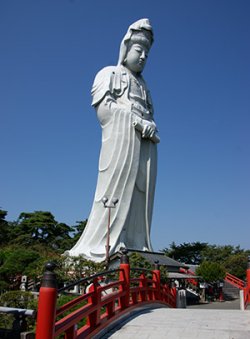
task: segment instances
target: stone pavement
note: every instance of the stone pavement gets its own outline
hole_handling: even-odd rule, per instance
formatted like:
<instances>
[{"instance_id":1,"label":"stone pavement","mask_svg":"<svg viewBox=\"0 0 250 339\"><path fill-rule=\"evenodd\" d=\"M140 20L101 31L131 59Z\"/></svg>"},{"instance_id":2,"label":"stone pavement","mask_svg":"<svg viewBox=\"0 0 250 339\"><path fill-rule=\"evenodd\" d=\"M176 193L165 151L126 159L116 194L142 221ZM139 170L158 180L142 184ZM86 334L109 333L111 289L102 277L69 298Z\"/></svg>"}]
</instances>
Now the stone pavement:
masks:
<instances>
[{"instance_id":1,"label":"stone pavement","mask_svg":"<svg viewBox=\"0 0 250 339\"><path fill-rule=\"evenodd\" d=\"M215 309L234 310L240 310L240 300L238 299L232 299L234 300L219 302L219 301L201 304L199 304L187 306L187 308L194 309L202 309L206 310L211 309Z\"/></svg>"},{"instance_id":2,"label":"stone pavement","mask_svg":"<svg viewBox=\"0 0 250 339\"><path fill-rule=\"evenodd\" d=\"M250 312L246 311L222 309L197 309L193 308L183 309L172 309L158 306L158 308L141 308L141 310L131 312L129 316L118 322L115 327L109 329L109 331L97 338L128 339L155 339L159 338L176 339L246 339L250 338Z\"/></svg>"}]
</instances>

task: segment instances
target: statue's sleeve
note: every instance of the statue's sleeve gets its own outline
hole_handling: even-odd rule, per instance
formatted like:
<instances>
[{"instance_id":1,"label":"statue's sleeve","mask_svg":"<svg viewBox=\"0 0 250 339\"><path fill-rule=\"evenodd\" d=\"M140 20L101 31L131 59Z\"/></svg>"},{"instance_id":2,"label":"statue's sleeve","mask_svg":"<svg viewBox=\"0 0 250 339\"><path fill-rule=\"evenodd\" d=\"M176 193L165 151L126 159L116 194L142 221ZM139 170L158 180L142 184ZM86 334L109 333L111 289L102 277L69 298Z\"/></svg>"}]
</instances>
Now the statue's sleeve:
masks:
<instances>
[{"instance_id":1,"label":"statue's sleeve","mask_svg":"<svg viewBox=\"0 0 250 339\"><path fill-rule=\"evenodd\" d=\"M92 106L96 106L103 100L107 93L115 99L123 94L128 84L124 80L126 73L123 72L119 66L110 66L106 67L99 72L97 74L94 81L91 93L93 98L92 102Z\"/></svg>"}]
</instances>

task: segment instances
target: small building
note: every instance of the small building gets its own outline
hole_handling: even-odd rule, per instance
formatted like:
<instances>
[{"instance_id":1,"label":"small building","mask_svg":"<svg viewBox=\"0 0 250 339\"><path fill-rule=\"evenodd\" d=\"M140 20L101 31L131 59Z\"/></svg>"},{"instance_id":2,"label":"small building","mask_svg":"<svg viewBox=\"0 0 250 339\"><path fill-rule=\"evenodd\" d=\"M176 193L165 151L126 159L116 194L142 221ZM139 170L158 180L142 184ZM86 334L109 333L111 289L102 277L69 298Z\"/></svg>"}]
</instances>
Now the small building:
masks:
<instances>
[{"instance_id":1,"label":"small building","mask_svg":"<svg viewBox=\"0 0 250 339\"><path fill-rule=\"evenodd\" d=\"M132 254L132 253L136 253L139 254L139 255L153 266L156 262L161 266L165 266L168 272L170 279L170 273L177 273L181 274L179 269L183 269L187 270L189 268L188 266L173 259L160 252L150 252L138 250L128 249L128 256ZM121 254L122 256L121 252L117 252L110 257L110 261L109 268L111 269L118 268L120 260ZM183 276L185 276L184 273Z\"/></svg>"}]
</instances>

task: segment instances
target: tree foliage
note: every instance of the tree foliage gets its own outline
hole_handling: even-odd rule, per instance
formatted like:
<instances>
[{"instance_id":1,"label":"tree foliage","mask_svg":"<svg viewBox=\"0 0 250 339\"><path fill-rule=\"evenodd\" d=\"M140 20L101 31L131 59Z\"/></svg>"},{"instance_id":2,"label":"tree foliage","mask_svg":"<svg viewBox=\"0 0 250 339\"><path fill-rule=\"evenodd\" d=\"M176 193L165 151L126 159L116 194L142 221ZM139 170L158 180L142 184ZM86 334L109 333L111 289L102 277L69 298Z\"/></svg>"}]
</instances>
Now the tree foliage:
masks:
<instances>
[{"instance_id":1,"label":"tree foliage","mask_svg":"<svg viewBox=\"0 0 250 339\"><path fill-rule=\"evenodd\" d=\"M246 273L247 262L247 258L250 254L250 251L241 249L240 246L225 245L223 246L215 245L211 245L207 243L193 242L195 243L185 243L177 245L173 242L169 248L163 249L163 252L170 257L174 258L174 259L186 264L194 264L198 265L206 261L209 262L213 262L222 265L226 272L230 273L243 280L245 279Z\"/></svg>"},{"instance_id":2,"label":"tree foliage","mask_svg":"<svg viewBox=\"0 0 250 339\"><path fill-rule=\"evenodd\" d=\"M222 266L224 266L226 271L231 274L243 280L246 278L246 270L248 258L248 253L240 253L236 254L229 256Z\"/></svg>"},{"instance_id":3,"label":"tree foliage","mask_svg":"<svg viewBox=\"0 0 250 339\"><path fill-rule=\"evenodd\" d=\"M0 245L1 247L6 244L10 241L10 230L9 223L5 219L7 215L7 211L1 210L0 208Z\"/></svg>"},{"instance_id":4,"label":"tree foliage","mask_svg":"<svg viewBox=\"0 0 250 339\"><path fill-rule=\"evenodd\" d=\"M151 264L137 252L134 252L129 255L129 260L131 268L137 268L146 269L151 271L153 268ZM168 277L168 273L166 267L162 266L160 266L161 278L161 280L163 283L167 281ZM132 270L132 277L137 277L142 273L140 272L133 272Z\"/></svg>"},{"instance_id":5,"label":"tree foliage","mask_svg":"<svg viewBox=\"0 0 250 339\"><path fill-rule=\"evenodd\" d=\"M172 244L171 242L170 248L166 248L162 250L166 255L174 259L183 263L197 265L202 261L202 251L207 248L208 244L206 243L197 242L189 243L185 243L178 245L176 245L174 241Z\"/></svg>"},{"instance_id":6,"label":"tree foliage","mask_svg":"<svg viewBox=\"0 0 250 339\"><path fill-rule=\"evenodd\" d=\"M228 273L232 274L241 279L244 280L246 276L247 258L250 252L242 249L238 246L227 245L223 246L209 245L202 253L203 261L212 261L221 264Z\"/></svg>"},{"instance_id":7,"label":"tree foliage","mask_svg":"<svg viewBox=\"0 0 250 339\"><path fill-rule=\"evenodd\" d=\"M221 264L215 262L207 261L203 261L200 266L196 269L196 273L197 275L202 277L206 282L211 283L215 282L219 280L223 280L225 278L226 272L224 268Z\"/></svg>"},{"instance_id":8,"label":"tree foliage","mask_svg":"<svg viewBox=\"0 0 250 339\"><path fill-rule=\"evenodd\" d=\"M0 295L0 304L1 306L17 308L28 309L37 309L37 298L29 292L25 292L16 290L18 291L9 291L4 293ZM14 319L14 314L6 314L2 313L1 315L0 313L0 328L7 328L11 329L13 324ZM33 330L35 325L35 318L29 317L27 317L27 320L28 330Z\"/></svg>"},{"instance_id":9,"label":"tree foliage","mask_svg":"<svg viewBox=\"0 0 250 339\"><path fill-rule=\"evenodd\" d=\"M77 221L75 226L74 227L74 235L73 240L75 244L79 239L85 228L87 223L87 219L83 220L85 221Z\"/></svg>"},{"instance_id":10,"label":"tree foliage","mask_svg":"<svg viewBox=\"0 0 250 339\"><path fill-rule=\"evenodd\" d=\"M238 246L235 247L231 245L220 246L214 245L209 245L204 248L202 252L202 256L203 260L208 260L216 262L224 263L230 256L242 253L245 251Z\"/></svg>"},{"instance_id":11,"label":"tree foliage","mask_svg":"<svg viewBox=\"0 0 250 339\"><path fill-rule=\"evenodd\" d=\"M62 281L75 281L85 277L91 276L97 272L100 272L105 270L105 262L97 263L86 259L82 256L72 257L66 256L61 256L61 258L57 261L57 265L58 267L57 272L58 276L61 276Z\"/></svg>"},{"instance_id":12,"label":"tree foliage","mask_svg":"<svg viewBox=\"0 0 250 339\"><path fill-rule=\"evenodd\" d=\"M57 265L57 272L59 281L73 281L92 274L98 271L104 270L104 263L97 264L87 260L80 256L76 258L68 258L66 254L62 255L75 244L80 237L87 224L87 220L77 221L75 225L71 226L57 221L51 212L45 211L23 212L16 221L6 221L7 211L0 209L0 293L10 290L16 290L20 288L21 275L26 275L35 281L41 280L45 262L54 261ZM173 242L170 247L163 250L165 254L175 259L187 264L201 264L204 262L211 262L220 264L228 272L235 275L244 280L246 270L247 256L250 255L250 251L246 251L237 246L236 247L229 245L223 246L211 245L201 242L185 243L177 245ZM133 253L130 257L131 266L152 269L151 265L137 253ZM167 277L167 271L161 266L161 277Z\"/></svg>"},{"instance_id":13,"label":"tree foliage","mask_svg":"<svg viewBox=\"0 0 250 339\"><path fill-rule=\"evenodd\" d=\"M70 233L74 229L64 223L58 223L50 212L42 211L36 211L31 213L21 213L19 217L16 225L14 225L15 233L16 234L15 243L29 246L40 243L41 244L45 244L55 250L58 250L63 248L69 244L71 239Z\"/></svg>"},{"instance_id":14,"label":"tree foliage","mask_svg":"<svg viewBox=\"0 0 250 339\"><path fill-rule=\"evenodd\" d=\"M80 236L86 224L86 220L77 222L77 226L71 227L64 223L58 223L50 212L42 211L37 211L30 213L22 212L17 221L9 222L6 220L7 212L0 209L0 225L1 229L0 236L0 292L11 290L19 289L20 285L21 276L26 275L30 278L35 280L40 279L42 274L45 263L51 260L57 262L60 268L64 259L61 254L72 247Z\"/></svg>"}]
</instances>

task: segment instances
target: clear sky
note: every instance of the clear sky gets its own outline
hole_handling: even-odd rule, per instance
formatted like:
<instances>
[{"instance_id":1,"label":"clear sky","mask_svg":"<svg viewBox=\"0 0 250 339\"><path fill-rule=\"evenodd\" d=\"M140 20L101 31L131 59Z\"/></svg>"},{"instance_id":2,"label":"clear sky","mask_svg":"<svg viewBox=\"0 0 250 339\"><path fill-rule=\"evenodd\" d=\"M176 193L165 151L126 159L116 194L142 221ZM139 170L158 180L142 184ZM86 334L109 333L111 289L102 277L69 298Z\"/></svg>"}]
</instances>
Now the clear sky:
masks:
<instances>
[{"instance_id":1,"label":"clear sky","mask_svg":"<svg viewBox=\"0 0 250 339\"><path fill-rule=\"evenodd\" d=\"M159 146L158 176L152 230L153 249L158 250L168 246L173 240L177 243L200 241L220 245L231 244L250 249L250 131L250 0L149 0L139 1L91 0L0 0L0 108L1 119L0 135L1 155L0 178L0 207L8 211L7 220L16 220L21 212L32 212L36 210L51 211L57 220L74 226L76 221L87 218L91 207L96 183L101 133L95 112L91 105L90 92L95 75L103 67L117 63L120 42L130 24L141 18L148 17L154 27L155 39L144 74L153 98L155 110L155 119L160 130L161 142Z\"/></svg>"}]
</instances>

